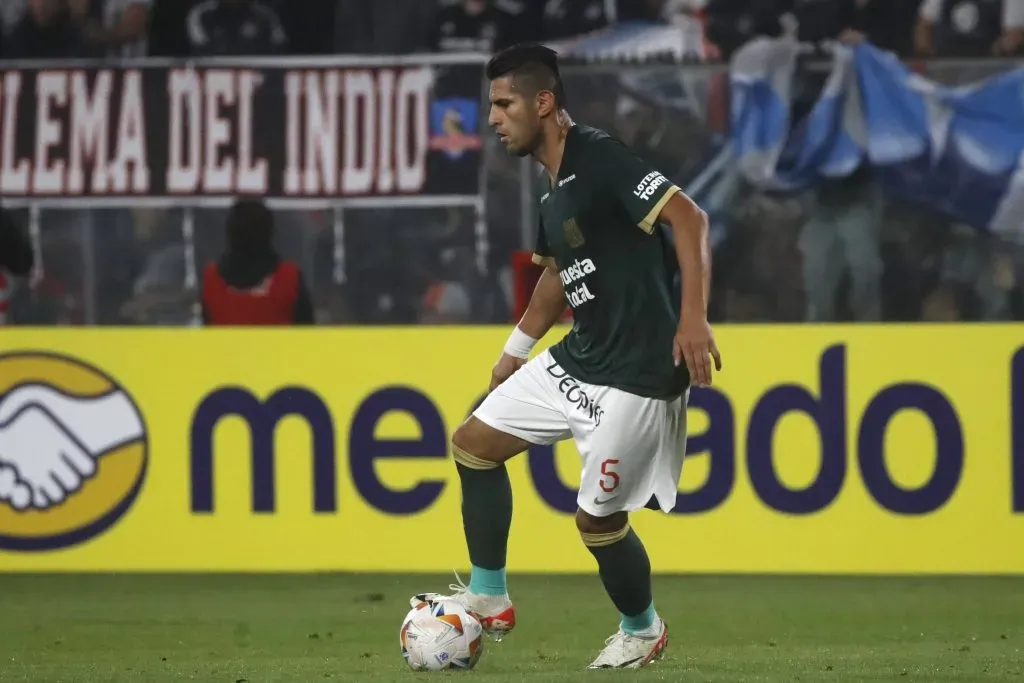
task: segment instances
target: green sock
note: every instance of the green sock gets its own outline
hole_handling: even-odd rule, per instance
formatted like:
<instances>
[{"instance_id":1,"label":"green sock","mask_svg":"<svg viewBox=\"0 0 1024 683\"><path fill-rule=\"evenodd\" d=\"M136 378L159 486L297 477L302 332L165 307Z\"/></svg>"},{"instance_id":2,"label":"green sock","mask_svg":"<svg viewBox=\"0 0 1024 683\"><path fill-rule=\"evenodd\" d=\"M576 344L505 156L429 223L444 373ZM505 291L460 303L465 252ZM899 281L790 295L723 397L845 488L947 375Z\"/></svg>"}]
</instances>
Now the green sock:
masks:
<instances>
[{"instance_id":1,"label":"green sock","mask_svg":"<svg viewBox=\"0 0 1024 683\"><path fill-rule=\"evenodd\" d=\"M609 545L601 546L587 546L598 562L600 576L607 593L622 616L624 629L632 628L636 632L652 625L653 621L651 570L649 559L643 544L631 527L625 537ZM646 616L650 610L650 619Z\"/></svg>"},{"instance_id":2,"label":"green sock","mask_svg":"<svg viewBox=\"0 0 1024 683\"><path fill-rule=\"evenodd\" d=\"M506 572L504 568L496 570L473 566L469 586L469 591L477 595L496 596L502 596L507 594L507 589Z\"/></svg>"},{"instance_id":3,"label":"green sock","mask_svg":"<svg viewBox=\"0 0 1024 683\"><path fill-rule=\"evenodd\" d=\"M502 465L492 469L478 470L456 463L461 482L463 527L471 561L475 569L498 571L505 569L508 539L512 515L512 490L506 467Z\"/></svg>"},{"instance_id":4,"label":"green sock","mask_svg":"<svg viewBox=\"0 0 1024 683\"><path fill-rule=\"evenodd\" d=\"M631 615L621 614L621 625L623 630L628 633L635 634L649 629L654 624L657 614L652 602L645 611L637 615Z\"/></svg>"}]
</instances>

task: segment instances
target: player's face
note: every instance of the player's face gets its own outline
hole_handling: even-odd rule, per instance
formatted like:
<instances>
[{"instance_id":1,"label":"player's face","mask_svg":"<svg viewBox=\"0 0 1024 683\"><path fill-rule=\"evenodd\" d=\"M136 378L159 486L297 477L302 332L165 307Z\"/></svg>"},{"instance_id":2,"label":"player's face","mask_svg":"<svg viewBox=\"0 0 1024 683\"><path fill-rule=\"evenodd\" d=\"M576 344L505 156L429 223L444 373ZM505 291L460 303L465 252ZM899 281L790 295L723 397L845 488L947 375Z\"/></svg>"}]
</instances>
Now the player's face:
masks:
<instances>
[{"instance_id":1,"label":"player's face","mask_svg":"<svg viewBox=\"0 0 1024 683\"><path fill-rule=\"evenodd\" d=\"M491 81L489 97L490 105L489 124L496 132L508 151L520 157L530 155L540 143L540 116L538 110L537 98L526 98L514 90L509 77L502 77Z\"/></svg>"}]
</instances>

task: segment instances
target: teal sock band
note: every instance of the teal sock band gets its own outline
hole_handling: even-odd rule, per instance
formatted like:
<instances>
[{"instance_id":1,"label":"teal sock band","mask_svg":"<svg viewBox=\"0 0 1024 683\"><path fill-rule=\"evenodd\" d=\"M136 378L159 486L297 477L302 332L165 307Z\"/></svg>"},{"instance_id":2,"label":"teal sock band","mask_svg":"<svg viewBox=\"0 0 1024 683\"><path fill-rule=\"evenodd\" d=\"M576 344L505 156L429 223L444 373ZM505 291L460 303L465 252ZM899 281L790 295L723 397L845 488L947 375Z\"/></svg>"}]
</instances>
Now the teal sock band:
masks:
<instances>
[{"instance_id":1,"label":"teal sock band","mask_svg":"<svg viewBox=\"0 0 1024 683\"><path fill-rule=\"evenodd\" d=\"M506 572L505 568L494 570L481 568L473 565L469 585L469 591L478 595L501 596L507 594Z\"/></svg>"},{"instance_id":2,"label":"teal sock band","mask_svg":"<svg viewBox=\"0 0 1024 683\"><path fill-rule=\"evenodd\" d=\"M656 617L656 613L653 601L642 614L634 616L630 616L622 615L621 627L624 631L631 634L643 631L650 628L654 623Z\"/></svg>"}]
</instances>

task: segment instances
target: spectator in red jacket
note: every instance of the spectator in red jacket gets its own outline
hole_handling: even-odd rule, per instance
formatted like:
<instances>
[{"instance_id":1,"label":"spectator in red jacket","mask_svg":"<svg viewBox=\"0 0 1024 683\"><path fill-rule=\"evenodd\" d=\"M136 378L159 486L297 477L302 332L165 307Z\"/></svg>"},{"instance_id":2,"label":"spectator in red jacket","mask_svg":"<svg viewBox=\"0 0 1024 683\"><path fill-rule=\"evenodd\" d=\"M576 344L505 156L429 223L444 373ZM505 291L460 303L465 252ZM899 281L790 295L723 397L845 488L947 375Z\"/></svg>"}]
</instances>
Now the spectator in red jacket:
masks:
<instances>
[{"instance_id":1,"label":"spectator in red jacket","mask_svg":"<svg viewBox=\"0 0 1024 683\"><path fill-rule=\"evenodd\" d=\"M311 299L300 268L295 262L280 258L273 246L273 215L261 200L240 200L232 206L227 219L227 248L221 258L204 269L202 284L202 307L204 324L211 325L309 325L314 323Z\"/></svg>"}]
</instances>

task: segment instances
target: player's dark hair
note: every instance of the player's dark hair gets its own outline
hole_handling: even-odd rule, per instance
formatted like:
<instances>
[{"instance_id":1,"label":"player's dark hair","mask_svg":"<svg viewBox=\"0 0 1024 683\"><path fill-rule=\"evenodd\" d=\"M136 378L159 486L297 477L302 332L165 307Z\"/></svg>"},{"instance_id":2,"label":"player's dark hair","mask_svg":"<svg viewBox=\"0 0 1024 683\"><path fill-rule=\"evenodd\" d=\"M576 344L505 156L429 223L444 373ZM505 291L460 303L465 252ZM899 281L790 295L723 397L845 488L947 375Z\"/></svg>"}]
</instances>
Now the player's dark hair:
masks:
<instances>
[{"instance_id":1,"label":"player's dark hair","mask_svg":"<svg viewBox=\"0 0 1024 683\"><path fill-rule=\"evenodd\" d=\"M266 252L272 250L274 223L273 215L264 202L258 199L240 199L233 204L228 213L226 224L227 241L229 250L236 253L245 253L250 254Z\"/></svg>"},{"instance_id":2,"label":"player's dark hair","mask_svg":"<svg viewBox=\"0 0 1024 683\"><path fill-rule=\"evenodd\" d=\"M547 90L553 93L557 107L562 108L566 104L565 91L559 71L557 52L538 43L521 43L504 49L493 56L486 65L486 74L489 81L510 75L514 87L521 92L531 96L542 90Z\"/></svg>"}]
</instances>

